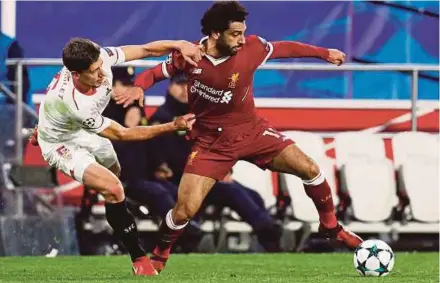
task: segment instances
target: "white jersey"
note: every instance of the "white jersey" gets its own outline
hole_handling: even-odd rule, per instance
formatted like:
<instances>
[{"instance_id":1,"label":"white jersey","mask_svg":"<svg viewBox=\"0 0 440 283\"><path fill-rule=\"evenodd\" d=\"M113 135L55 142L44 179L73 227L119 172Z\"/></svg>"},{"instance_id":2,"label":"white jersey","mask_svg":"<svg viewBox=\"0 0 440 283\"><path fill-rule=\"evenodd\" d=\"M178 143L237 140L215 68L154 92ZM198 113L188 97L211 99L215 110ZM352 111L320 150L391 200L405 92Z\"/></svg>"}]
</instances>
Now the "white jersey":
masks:
<instances>
[{"instance_id":1,"label":"white jersey","mask_svg":"<svg viewBox=\"0 0 440 283\"><path fill-rule=\"evenodd\" d=\"M78 136L78 132L85 130L91 133L99 133L110 125L110 119L103 117L102 113L108 104L112 96L112 76L111 66L125 61L125 56L123 52L120 48L110 47L101 48L100 58L104 61L102 66L105 77L103 82L92 95L87 95L80 92L74 87L70 71L65 67L59 72L48 86L47 93L40 106L38 129L39 139L51 143L56 143L71 140Z\"/></svg>"}]
</instances>

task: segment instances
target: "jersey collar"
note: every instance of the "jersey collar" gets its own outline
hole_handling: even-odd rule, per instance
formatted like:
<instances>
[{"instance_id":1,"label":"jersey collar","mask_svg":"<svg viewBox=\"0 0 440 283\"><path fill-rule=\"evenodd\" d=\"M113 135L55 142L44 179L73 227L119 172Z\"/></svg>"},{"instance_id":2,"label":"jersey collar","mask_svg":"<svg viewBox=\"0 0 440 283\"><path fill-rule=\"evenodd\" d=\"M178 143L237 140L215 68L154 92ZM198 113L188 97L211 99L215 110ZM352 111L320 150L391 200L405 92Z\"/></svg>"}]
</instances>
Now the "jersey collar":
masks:
<instances>
[{"instance_id":1,"label":"jersey collar","mask_svg":"<svg viewBox=\"0 0 440 283\"><path fill-rule=\"evenodd\" d=\"M226 61L231 57L229 56L227 56L219 58L215 58L207 54L205 54L204 57L205 57L215 66L216 66ZM199 42L199 44L203 44L204 41L208 39L208 36L204 36Z\"/></svg>"},{"instance_id":2,"label":"jersey collar","mask_svg":"<svg viewBox=\"0 0 440 283\"><path fill-rule=\"evenodd\" d=\"M77 87L77 82L73 78L72 76L72 81L74 88L75 89L80 93L84 95L89 96L94 95L97 91L97 89L92 87L93 88L91 88L86 92L85 93L80 90L81 89Z\"/></svg>"}]
</instances>

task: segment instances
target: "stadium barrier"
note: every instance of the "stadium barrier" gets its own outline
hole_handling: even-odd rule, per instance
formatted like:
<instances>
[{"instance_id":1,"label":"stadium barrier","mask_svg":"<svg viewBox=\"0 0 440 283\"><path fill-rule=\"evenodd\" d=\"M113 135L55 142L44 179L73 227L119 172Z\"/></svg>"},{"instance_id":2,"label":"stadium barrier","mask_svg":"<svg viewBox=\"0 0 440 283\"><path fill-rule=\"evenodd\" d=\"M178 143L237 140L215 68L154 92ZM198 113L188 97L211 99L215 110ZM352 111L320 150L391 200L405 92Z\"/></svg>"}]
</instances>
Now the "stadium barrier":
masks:
<instances>
[{"instance_id":1,"label":"stadium barrier","mask_svg":"<svg viewBox=\"0 0 440 283\"><path fill-rule=\"evenodd\" d=\"M325 64L284 63L283 63L267 63L258 68L265 70L305 71L392 71L409 72L412 74L411 95L411 130L416 132L417 128L418 91L419 73L425 71L440 71L440 65L424 64L370 64L366 65L360 64L346 64L341 66L337 66ZM23 66L62 66L62 59L47 58L35 59L30 58L28 59L10 59L6 60L6 65L16 65L17 100L16 107L16 125L15 129L16 141L16 161L19 165L23 159L23 141L22 137L23 133L23 111L26 107L22 100L23 94L22 84L23 78L22 76ZM157 60L134 60L120 65L144 68L152 67L162 62Z\"/></svg>"}]
</instances>

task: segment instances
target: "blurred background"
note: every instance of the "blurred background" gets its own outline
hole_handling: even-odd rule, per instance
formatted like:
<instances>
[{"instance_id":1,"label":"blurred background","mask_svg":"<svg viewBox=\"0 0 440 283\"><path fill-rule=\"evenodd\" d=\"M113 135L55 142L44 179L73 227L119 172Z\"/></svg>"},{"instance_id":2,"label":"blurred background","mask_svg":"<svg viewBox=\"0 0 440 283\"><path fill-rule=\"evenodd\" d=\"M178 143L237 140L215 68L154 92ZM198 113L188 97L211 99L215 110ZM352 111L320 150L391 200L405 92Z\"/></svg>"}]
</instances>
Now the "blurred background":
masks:
<instances>
[{"instance_id":1,"label":"blurred background","mask_svg":"<svg viewBox=\"0 0 440 283\"><path fill-rule=\"evenodd\" d=\"M260 113L271 121L272 125L293 139L320 164L331 183L340 221L365 238L373 237L385 240L396 250L438 250L439 216L439 1L271 2L243 2L250 14L247 22L248 34L256 34L271 41L292 40L343 50L347 55L348 64L337 71L330 70L328 65L313 59L273 60L257 72L254 79L256 104ZM212 2L22 2L0 1L1 28L0 43L0 236L0 255L113 254L124 253L123 249L114 238L105 218L102 200L93 192L85 192L79 183L47 167L38 148L27 144L27 139L37 120L37 111L47 86L61 67L61 50L71 37L88 37L102 46L138 44L161 39L183 39L194 41L201 38L200 18ZM176 252L260 252L265 251L312 252L341 250L317 237L318 218L312 203L307 197L298 178L261 170L251 164L239 162L228 177L211 196L176 248ZM126 183L131 208L136 217L146 247L153 246L158 223L175 200L180 166L175 157L188 155L182 136L177 135L168 139L144 144L132 152L133 146L115 145L124 170L145 169L142 186L127 177ZM111 104L106 115L128 126L162 121L158 106L171 107L176 115L185 110L185 77L161 83L146 92L146 108L124 110ZM114 87L130 88L135 76L160 62L161 57L115 68Z\"/></svg>"}]
</instances>

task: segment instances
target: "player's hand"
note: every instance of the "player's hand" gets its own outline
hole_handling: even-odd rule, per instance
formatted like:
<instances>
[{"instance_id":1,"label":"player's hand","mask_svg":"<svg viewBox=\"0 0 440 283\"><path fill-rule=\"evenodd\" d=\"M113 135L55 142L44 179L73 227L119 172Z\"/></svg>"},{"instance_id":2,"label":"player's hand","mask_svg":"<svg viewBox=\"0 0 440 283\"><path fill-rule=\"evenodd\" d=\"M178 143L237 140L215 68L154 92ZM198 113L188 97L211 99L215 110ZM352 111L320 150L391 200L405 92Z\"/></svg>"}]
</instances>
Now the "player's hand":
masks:
<instances>
[{"instance_id":1,"label":"player's hand","mask_svg":"<svg viewBox=\"0 0 440 283\"><path fill-rule=\"evenodd\" d=\"M136 86L128 89L125 92L121 93L114 93L113 97L116 103L119 104L123 104L124 109L125 108L130 105L135 101L138 101L139 106L143 107L144 103L144 92L142 88Z\"/></svg>"},{"instance_id":2,"label":"player's hand","mask_svg":"<svg viewBox=\"0 0 440 283\"><path fill-rule=\"evenodd\" d=\"M327 59L327 61L338 66L343 64L345 61L346 57L345 53L337 49L329 49L329 55Z\"/></svg>"},{"instance_id":3,"label":"player's hand","mask_svg":"<svg viewBox=\"0 0 440 283\"><path fill-rule=\"evenodd\" d=\"M174 121L174 126L176 130L176 131L187 130L189 131L192 130L192 127L196 120L195 115L191 113L192 114L188 114L181 116L177 117Z\"/></svg>"},{"instance_id":4,"label":"player's hand","mask_svg":"<svg viewBox=\"0 0 440 283\"><path fill-rule=\"evenodd\" d=\"M203 53L203 47L199 45L196 45L190 42L181 40L183 41L179 41L178 49L180 52L185 61L192 65L196 67L198 62L202 59Z\"/></svg>"},{"instance_id":5,"label":"player's hand","mask_svg":"<svg viewBox=\"0 0 440 283\"><path fill-rule=\"evenodd\" d=\"M34 146L38 146L39 145L38 140L38 124L36 124L33 130L32 134L29 138L28 140L30 144Z\"/></svg>"},{"instance_id":6,"label":"player's hand","mask_svg":"<svg viewBox=\"0 0 440 283\"><path fill-rule=\"evenodd\" d=\"M173 176L173 172L169 167L167 163L162 163L156 170L154 174L155 174L155 178L159 179L160 180L166 180L172 177Z\"/></svg>"}]
</instances>

